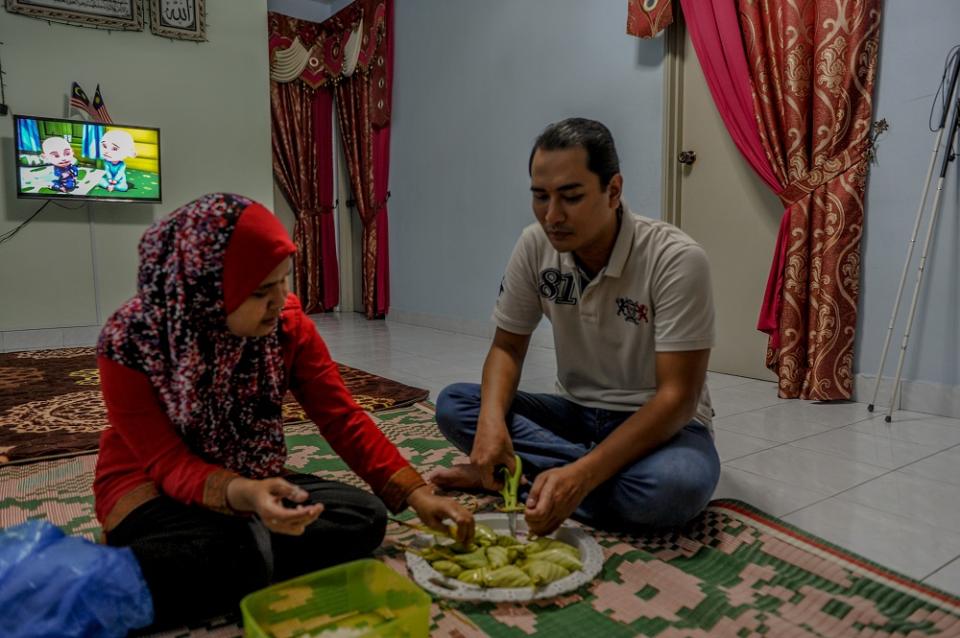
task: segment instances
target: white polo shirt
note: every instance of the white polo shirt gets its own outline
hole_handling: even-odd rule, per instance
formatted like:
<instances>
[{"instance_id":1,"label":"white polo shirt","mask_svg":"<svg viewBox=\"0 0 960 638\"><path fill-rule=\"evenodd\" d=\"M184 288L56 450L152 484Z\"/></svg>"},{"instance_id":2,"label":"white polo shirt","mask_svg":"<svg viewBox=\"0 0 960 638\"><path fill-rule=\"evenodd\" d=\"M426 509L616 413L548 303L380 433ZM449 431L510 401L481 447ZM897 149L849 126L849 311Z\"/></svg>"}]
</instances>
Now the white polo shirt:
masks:
<instances>
[{"instance_id":1,"label":"white polo shirt","mask_svg":"<svg viewBox=\"0 0 960 638\"><path fill-rule=\"evenodd\" d=\"M544 314L552 322L558 369L557 390L563 396L583 406L633 412L652 398L656 391L655 352L704 350L714 346L714 313L709 266L705 252L693 239L671 224L633 214L625 208L609 263L587 284L571 253L560 253L553 248L541 226L535 223L525 228L513 252L504 277L494 313L494 320L501 329L518 334L531 334ZM713 413L706 385L701 390L696 420L711 428Z\"/></svg>"}]
</instances>

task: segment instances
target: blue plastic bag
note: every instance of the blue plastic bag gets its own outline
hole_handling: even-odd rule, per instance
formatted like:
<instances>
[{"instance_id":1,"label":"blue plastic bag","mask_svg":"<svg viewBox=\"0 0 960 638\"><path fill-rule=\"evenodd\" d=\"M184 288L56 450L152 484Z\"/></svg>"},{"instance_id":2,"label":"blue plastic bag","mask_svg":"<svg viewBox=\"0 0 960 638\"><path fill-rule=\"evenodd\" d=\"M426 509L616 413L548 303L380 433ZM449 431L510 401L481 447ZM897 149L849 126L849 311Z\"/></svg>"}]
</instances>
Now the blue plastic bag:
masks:
<instances>
[{"instance_id":1,"label":"blue plastic bag","mask_svg":"<svg viewBox=\"0 0 960 638\"><path fill-rule=\"evenodd\" d=\"M98 545L78 537L69 537L47 521L31 520L23 524L0 531L0 636L11 638L123 637L131 630L149 625L153 619L152 599L132 550Z\"/></svg>"}]
</instances>

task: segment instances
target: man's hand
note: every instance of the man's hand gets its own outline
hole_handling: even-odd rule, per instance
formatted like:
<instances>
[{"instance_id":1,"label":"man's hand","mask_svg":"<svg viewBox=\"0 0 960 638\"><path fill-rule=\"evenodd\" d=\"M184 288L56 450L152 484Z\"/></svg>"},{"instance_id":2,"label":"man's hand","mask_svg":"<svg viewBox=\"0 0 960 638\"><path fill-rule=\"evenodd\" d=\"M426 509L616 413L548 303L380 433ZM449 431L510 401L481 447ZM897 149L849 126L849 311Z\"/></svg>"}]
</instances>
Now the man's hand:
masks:
<instances>
[{"instance_id":1,"label":"man's hand","mask_svg":"<svg viewBox=\"0 0 960 638\"><path fill-rule=\"evenodd\" d=\"M270 530L277 533L296 536L302 535L308 525L315 521L323 510L323 504L302 505L309 495L306 491L281 478L271 478L260 480L241 478L234 478L227 486L227 502L235 511L256 513L266 527ZM286 499L298 504L293 508L285 507L282 501Z\"/></svg>"},{"instance_id":2,"label":"man's hand","mask_svg":"<svg viewBox=\"0 0 960 638\"><path fill-rule=\"evenodd\" d=\"M506 423L502 421L498 423L479 423L470 456L470 461L479 472L483 489L490 491L500 491L503 486L503 476L495 471L497 465L506 465L511 474L514 469L514 450Z\"/></svg>"},{"instance_id":3,"label":"man's hand","mask_svg":"<svg viewBox=\"0 0 960 638\"><path fill-rule=\"evenodd\" d=\"M574 464L543 471L536 478L526 503L525 519L531 532L540 536L552 533L574 512L589 492L589 483Z\"/></svg>"},{"instance_id":4,"label":"man's hand","mask_svg":"<svg viewBox=\"0 0 960 638\"><path fill-rule=\"evenodd\" d=\"M448 519L456 525L456 540L466 546L473 540L475 528L474 516L456 501L450 498L437 496L429 486L422 486L410 494L407 498L407 502L416 512L421 521L429 527L444 532L449 531L443 521Z\"/></svg>"}]
</instances>

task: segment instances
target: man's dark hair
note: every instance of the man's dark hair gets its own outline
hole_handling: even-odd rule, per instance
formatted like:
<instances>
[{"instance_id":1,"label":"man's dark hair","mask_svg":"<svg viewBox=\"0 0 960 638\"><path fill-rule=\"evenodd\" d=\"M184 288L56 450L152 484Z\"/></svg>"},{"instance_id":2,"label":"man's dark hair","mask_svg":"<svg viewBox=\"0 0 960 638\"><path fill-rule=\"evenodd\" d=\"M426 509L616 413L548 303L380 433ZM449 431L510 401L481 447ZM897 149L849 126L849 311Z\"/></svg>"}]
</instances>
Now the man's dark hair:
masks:
<instances>
[{"instance_id":1,"label":"man's dark hair","mask_svg":"<svg viewBox=\"0 0 960 638\"><path fill-rule=\"evenodd\" d=\"M590 171L598 175L601 188L606 189L614 175L620 173L619 160L612 134L606 126L600 122L583 118L569 118L549 125L537 138L531 151L527 171L532 174L532 164L535 153L539 149L546 151L583 147L587 154L587 166Z\"/></svg>"}]
</instances>

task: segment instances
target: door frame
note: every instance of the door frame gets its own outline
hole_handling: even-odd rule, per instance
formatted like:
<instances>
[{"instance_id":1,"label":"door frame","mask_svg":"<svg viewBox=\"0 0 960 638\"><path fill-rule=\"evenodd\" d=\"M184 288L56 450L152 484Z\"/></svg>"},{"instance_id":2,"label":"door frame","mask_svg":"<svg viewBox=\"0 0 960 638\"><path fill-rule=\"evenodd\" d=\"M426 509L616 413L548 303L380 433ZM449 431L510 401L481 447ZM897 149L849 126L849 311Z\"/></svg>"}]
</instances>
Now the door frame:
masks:
<instances>
[{"instance_id":1,"label":"door frame","mask_svg":"<svg viewBox=\"0 0 960 638\"><path fill-rule=\"evenodd\" d=\"M686 27L681 11L675 13L675 20L671 27L664 31L665 43L663 82L662 168L661 189L661 219L678 227L681 227L681 173L682 167L677 160L682 145L683 133L683 95Z\"/></svg>"}]
</instances>

